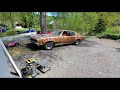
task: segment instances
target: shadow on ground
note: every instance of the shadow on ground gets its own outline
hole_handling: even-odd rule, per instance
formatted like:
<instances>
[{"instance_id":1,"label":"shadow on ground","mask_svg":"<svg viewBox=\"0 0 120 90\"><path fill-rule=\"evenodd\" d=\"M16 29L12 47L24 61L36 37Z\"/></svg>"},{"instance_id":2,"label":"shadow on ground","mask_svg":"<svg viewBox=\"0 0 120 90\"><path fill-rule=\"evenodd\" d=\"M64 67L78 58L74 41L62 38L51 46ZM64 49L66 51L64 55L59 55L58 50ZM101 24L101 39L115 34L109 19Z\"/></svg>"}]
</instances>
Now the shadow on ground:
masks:
<instances>
[{"instance_id":1,"label":"shadow on ground","mask_svg":"<svg viewBox=\"0 0 120 90\"><path fill-rule=\"evenodd\" d=\"M60 45L54 46L57 48L58 47L67 46L74 45L72 44L62 44L64 45Z\"/></svg>"},{"instance_id":2,"label":"shadow on ground","mask_svg":"<svg viewBox=\"0 0 120 90\"><path fill-rule=\"evenodd\" d=\"M98 45L100 44L94 41L85 40L79 43L81 44L75 46L79 47L92 47L96 45ZM31 43L29 43L25 45L26 47L27 48L31 50L32 51L45 50L43 47L40 47L35 45ZM73 44L65 44L61 45L58 45L53 48L58 48L62 47L63 48L65 46L75 45Z\"/></svg>"},{"instance_id":3,"label":"shadow on ground","mask_svg":"<svg viewBox=\"0 0 120 90\"><path fill-rule=\"evenodd\" d=\"M16 76L19 76L18 73L13 72L11 71L10 73Z\"/></svg>"},{"instance_id":4,"label":"shadow on ground","mask_svg":"<svg viewBox=\"0 0 120 90\"><path fill-rule=\"evenodd\" d=\"M116 48L118 50L116 51L120 53L120 48Z\"/></svg>"},{"instance_id":5,"label":"shadow on ground","mask_svg":"<svg viewBox=\"0 0 120 90\"><path fill-rule=\"evenodd\" d=\"M94 41L85 40L81 42L80 43L80 44L76 46L81 47L92 47L96 45L98 45L100 44Z\"/></svg>"},{"instance_id":6,"label":"shadow on ground","mask_svg":"<svg viewBox=\"0 0 120 90\"><path fill-rule=\"evenodd\" d=\"M35 45L31 43L29 43L24 46L32 51L45 50L43 47L40 47ZM55 48L60 47L72 45L73 44L65 44L61 45L58 45L53 48L54 50L54 48L57 49ZM48 49L47 51L49 51Z\"/></svg>"},{"instance_id":7,"label":"shadow on ground","mask_svg":"<svg viewBox=\"0 0 120 90\"><path fill-rule=\"evenodd\" d=\"M96 45L98 45L100 44L94 41L85 40L79 43L81 44L75 46L79 47L92 47ZM44 50L44 48L42 47L37 46L31 43L27 43L29 44L26 44L26 48L30 49L31 51ZM64 44L62 45L58 45L53 48L55 48L67 46L73 45L75 44Z\"/></svg>"},{"instance_id":8,"label":"shadow on ground","mask_svg":"<svg viewBox=\"0 0 120 90\"><path fill-rule=\"evenodd\" d=\"M43 48L35 45L31 43L29 43L25 45L26 47L27 48L31 50L31 51L35 51L43 49Z\"/></svg>"}]
</instances>

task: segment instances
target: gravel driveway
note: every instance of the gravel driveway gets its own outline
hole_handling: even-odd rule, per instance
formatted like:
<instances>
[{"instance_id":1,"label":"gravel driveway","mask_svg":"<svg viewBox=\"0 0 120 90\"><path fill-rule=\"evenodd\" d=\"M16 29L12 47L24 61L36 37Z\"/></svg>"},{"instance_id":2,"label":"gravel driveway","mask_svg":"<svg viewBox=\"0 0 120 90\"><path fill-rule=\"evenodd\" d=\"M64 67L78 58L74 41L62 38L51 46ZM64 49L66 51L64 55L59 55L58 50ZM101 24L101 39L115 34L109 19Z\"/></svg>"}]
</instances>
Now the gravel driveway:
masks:
<instances>
[{"instance_id":1,"label":"gravel driveway","mask_svg":"<svg viewBox=\"0 0 120 90\"><path fill-rule=\"evenodd\" d=\"M120 43L114 40L103 39L99 39L94 37L91 37L81 42L79 46L72 45L57 46L52 50L40 50L42 49L31 50L30 47L26 47L31 51L31 53L24 55L22 55L24 58L28 56L28 57L31 56L34 58L38 59L38 61L41 60L45 60L49 61L51 68L51 70L43 74L44 73L40 73L36 78L120 78ZM20 66L21 66L17 60L18 58L13 57L16 63Z\"/></svg>"},{"instance_id":2,"label":"gravel driveway","mask_svg":"<svg viewBox=\"0 0 120 90\"><path fill-rule=\"evenodd\" d=\"M98 39L93 37L93 38L86 39L86 40L81 42L81 44L77 46L71 45L66 46L62 46L54 48L51 52L54 52L52 56L57 56L56 61L54 59L54 62L51 67L51 70L47 72L44 74L39 75L38 77L51 78L120 78L120 43L117 42L112 40L102 39ZM48 51L43 51L46 52Z\"/></svg>"}]
</instances>

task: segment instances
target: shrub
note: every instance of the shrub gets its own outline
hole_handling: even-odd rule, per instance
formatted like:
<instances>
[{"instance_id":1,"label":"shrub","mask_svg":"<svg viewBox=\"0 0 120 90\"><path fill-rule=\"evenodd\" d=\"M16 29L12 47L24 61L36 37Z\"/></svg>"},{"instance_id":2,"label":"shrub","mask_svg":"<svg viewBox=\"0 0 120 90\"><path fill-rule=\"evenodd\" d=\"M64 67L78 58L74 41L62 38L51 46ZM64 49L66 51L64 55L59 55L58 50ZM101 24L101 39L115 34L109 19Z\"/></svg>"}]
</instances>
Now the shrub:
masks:
<instances>
[{"instance_id":1,"label":"shrub","mask_svg":"<svg viewBox=\"0 0 120 90\"><path fill-rule=\"evenodd\" d=\"M16 35L16 32L15 32L11 30L8 31L4 33L2 33L1 32L0 37L9 36Z\"/></svg>"},{"instance_id":2,"label":"shrub","mask_svg":"<svg viewBox=\"0 0 120 90\"><path fill-rule=\"evenodd\" d=\"M6 30L12 30L12 28L10 27L6 27Z\"/></svg>"},{"instance_id":3,"label":"shrub","mask_svg":"<svg viewBox=\"0 0 120 90\"><path fill-rule=\"evenodd\" d=\"M120 39L120 34L107 33L104 33L100 35L99 34L98 38L104 38L111 39L115 40Z\"/></svg>"},{"instance_id":4,"label":"shrub","mask_svg":"<svg viewBox=\"0 0 120 90\"><path fill-rule=\"evenodd\" d=\"M120 26L117 26L113 27L107 27L105 32L107 33L120 34Z\"/></svg>"},{"instance_id":5,"label":"shrub","mask_svg":"<svg viewBox=\"0 0 120 90\"><path fill-rule=\"evenodd\" d=\"M16 32L15 32L11 30L7 31L6 34L5 32L6 36L16 35Z\"/></svg>"},{"instance_id":6,"label":"shrub","mask_svg":"<svg viewBox=\"0 0 120 90\"><path fill-rule=\"evenodd\" d=\"M6 27L8 26L2 23L0 23L0 26L5 27Z\"/></svg>"},{"instance_id":7,"label":"shrub","mask_svg":"<svg viewBox=\"0 0 120 90\"><path fill-rule=\"evenodd\" d=\"M99 33L104 32L106 30L106 26L103 20L102 19L98 19L98 23L96 25L94 30L91 30L93 31L89 33L92 35L95 35Z\"/></svg>"}]
</instances>

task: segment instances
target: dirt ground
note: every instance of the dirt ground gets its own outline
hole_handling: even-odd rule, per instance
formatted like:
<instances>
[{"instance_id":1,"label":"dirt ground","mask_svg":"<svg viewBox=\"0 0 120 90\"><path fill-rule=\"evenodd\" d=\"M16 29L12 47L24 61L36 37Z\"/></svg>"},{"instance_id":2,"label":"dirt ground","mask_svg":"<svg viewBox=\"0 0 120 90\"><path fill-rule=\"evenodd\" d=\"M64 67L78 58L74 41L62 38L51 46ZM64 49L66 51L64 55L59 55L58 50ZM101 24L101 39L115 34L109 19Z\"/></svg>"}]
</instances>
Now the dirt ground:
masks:
<instances>
[{"instance_id":1,"label":"dirt ground","mask_svg":"<svg viewBox=\"0 0 120 90\"><path fill-rule=\"evenodd\" d=\"M37 61L45 60L48 61L51 67L51 70L43 74L44 73L40 73L36 78L103 78L116 77L120 77L120 44L118 41L105 39L99 39L94 37L90 37L83 41L77 46L73 45L69 45L57 46L51 50L44 50L41 48L31 44L29 41L24 44L17 47L9 48L8 49L9 52L13 58L19 69L22 69L24 66L25 68L25 60L30 58L34 58Z\"/></svg>"}]
</instances>

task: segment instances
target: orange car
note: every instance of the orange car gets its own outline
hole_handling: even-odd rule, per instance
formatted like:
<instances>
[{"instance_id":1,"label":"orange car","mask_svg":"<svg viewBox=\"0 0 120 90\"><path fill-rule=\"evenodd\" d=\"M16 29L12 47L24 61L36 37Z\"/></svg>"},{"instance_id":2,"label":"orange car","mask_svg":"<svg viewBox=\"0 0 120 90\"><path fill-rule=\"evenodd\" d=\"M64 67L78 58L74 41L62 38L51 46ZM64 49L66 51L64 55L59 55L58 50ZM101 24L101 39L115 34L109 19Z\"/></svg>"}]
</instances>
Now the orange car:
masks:
<instances>
[{"instance_id":1,"label":"orange car","mask_svg":"<svg viewBox=\"0 0 120 90\"><path fill-rule=\"evenodd\" d=\"M54 46L63 44L74 43L76 45L78 45L80 42L81 41L85 39L85 36L81 35L78 34L78 33L68 30L54 30L50 33L52 34L38 34L32 35L31 34L30 39L32 43L37 45L38 46L44 46L45 49L49 50L53 48Z\"/></svg>"}]
</instances>

